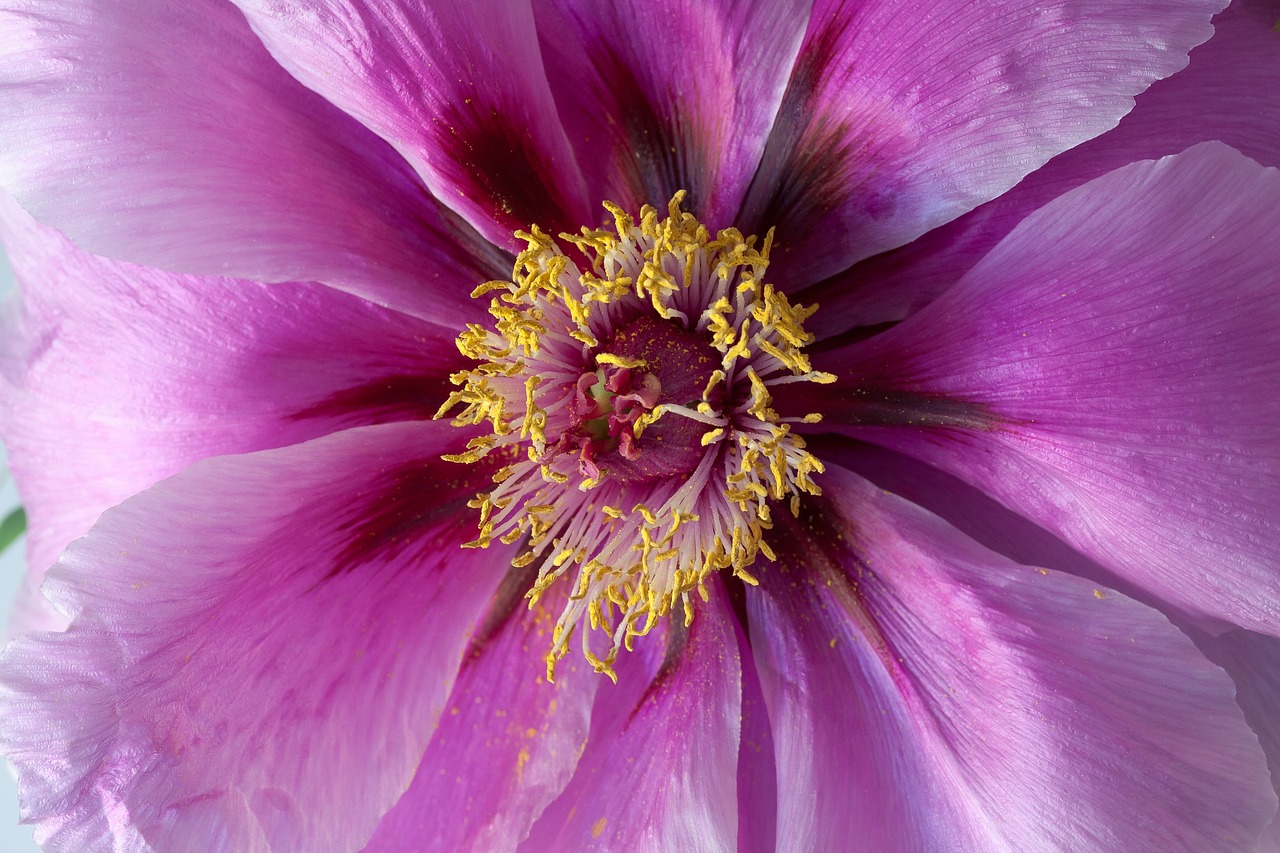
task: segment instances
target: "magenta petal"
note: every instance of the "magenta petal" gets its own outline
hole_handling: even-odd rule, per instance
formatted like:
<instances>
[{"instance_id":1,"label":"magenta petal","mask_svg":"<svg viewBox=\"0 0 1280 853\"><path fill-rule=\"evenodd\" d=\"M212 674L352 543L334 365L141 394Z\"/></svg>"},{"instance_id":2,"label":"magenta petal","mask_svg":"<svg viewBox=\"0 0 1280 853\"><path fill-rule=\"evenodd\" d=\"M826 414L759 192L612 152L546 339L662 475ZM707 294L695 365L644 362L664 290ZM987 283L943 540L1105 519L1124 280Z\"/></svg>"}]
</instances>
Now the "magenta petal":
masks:
<instances>
[{"instance_id":1,"label":"magenta petal","mask_svg":"<svg viewBox=\"0 0 1280 853\"><path fill-rule=\"evenodd\" d=\"M448 367L458 358L449 333L440 328L317 284L266 285L231 279L182 276L85 254L56 231L36 224L10 201L0 197L0 233L24 293L0 326L0 433L31 521L27 550L33 588L67 543L85 533L102 511L202 458L291 444L351 426L389 420L430 417L446 395Z\"/></svg>"},{"instance_id":2,"label":"magenta petal","mask_svg":"<svg viewBox=\"0 0 1280 853\"><path fill-rule=\"evenodd\" d=\"M1157 611L1077 577L1013 564L963 536L936 517L833 466L812 517L779 532L781 566L761 574L762 594L748 597L752 641L777 741L780 804L778 833L797 849L840 849L851 838L868 850L1249 850L1277 805L1258 742L1235 704L1230 680Z\"/></svg>"},{"instance_id":3,"label":"magenta petal","mask_svg":"<svg viewBox=\"0 0 1280 853\"><path fill-rule=\"evenodd\" d=\"M680 189L689 192L684 207L715 228L731 225L757 165L805 29L808 4L782 0L688 2L684 0L538 0L534 8L551 87L590 188L592 203L612 200L635 212L645 203L661 207Z\"/></svg>"},{"instance_id":4,"label":"magenta petal","mask_svg":"<svg viewBox=\"0 0 1280 853\"><path fill-rule=\"evenodd\" d=\"M742 710L741 735L738 762L738 853L773 853L780 849L777 836L777 815L779 803L775 740L761 681L750 655L750 646L743 635L740 650L744 658L742 670Z\"/></svg>"},{"instance_id":5,"label":"magenta petal","mask_svg":"<svg viewBox=\"0 0 1280 853\"><path fill-rule=\"evenodd\" d=\"M603 685L597 692L589 739L573 780L558 800L547 808L520 849L525 853L559 850L614 850L731 851L736 849L737 809L736 769L740 734L741 678L734 619L722 587L712 583L711 601L701 604L683 645L675 642L655 673L644 679L639 655L656 647L656 637L637 643L637 649L618 663L619 685Z\"/></svg>"},{"instance_id":6,"label":"magenta petal","mask_svg":"<svg viewBox=\"0 0 1280 853\"><path fill-rule=\"evenodd\" d=\"M439 724L410 788L383 820L364 853L402 853L409 850L470 851L485 853L512 850L527 834L534 819L559 795L571 778L587 738L594 696L601 679L577 656L570 655L558 666L554 685L544 679L545 655L552 642L551 627L566 598L564 590L555 586L534 610L526 608L519 589L509 589L515 602L499 600L503 610L490 616L500 620L492 636L477 639L462 667Z\"/></svg>"},{"instance_id":7,"label":"magenta petal","mask_svg":"<svg viewBox=\"0 0 1280 853\"><path fill-rule=\"evenodd\" d=\"M940 516L964 534L1015 562L1065 571L1103 586L1116 583L1110 572L1079 554L1048 532L995 503L978 490L929 465L891 451L854 442L819 442L812 447L824 457L871 479L876 484ZM1175 624L1188 635L1209 660L1224 668L1236 686L1236 700L1259 739L1271 769L1273 784L1280 783L1280 719L1274 712L1280 705L1280 639L1237 628L1215 636L1186 623L1174 614Z\"/></svg>"},{"instance_id":8,"label":"magenta petal","mask_svg":"<svg viewBox=\"0 0 1280 853\"><path fill-rule=\"evenodd\" d=\"M442 297L464 298L488 267L472 259L478 239L440 213L414 173L390 147L280 70L237 11L219 0L138 0L122 4L105 0L20 0L0 9L0 39L7 47L0 61L0 135L6 155L0 166L0 184L40 220L57 226L84 248L99 254L189 273L231 275L263 281L320 280L423 316L433 316Z\"/></svg>"},{"instance_id":9,"label":"magenta petal","mask_svg":"<svg viewBox=\"0 0 1280 853\"><path fill-rule=\"evenodd\" d=\"M514 245L512 231L536 223L552 233L599 220L601 214L587 209L581 176L558 116L543 66L529 0L378 2L374 0L235 0L280 63L304 83L387 139L418 171L432 191L498 245Z\"/></svg>"},{"instance_id":10,"label":"magenta petal","mask_svg":"<svg viewBox=\"0 0 1280 853\"><path fill-rule=\"evenodd\" d=\"M778 226L774 273L789 287L802 287L882 251L899 246L997 196L1053 156L1111 128L1132 108L1134 94L1186 66L1188 50L1211 36L1210 17L1225 5L1224 0L1142 0L1117 4L1081 0L953 0L908 4L894 0L820 0L814 7L808 32L739 224L750 234Z\"/></svg>"},{"instance_id":11,"label":"magenta petal","mask_svg":"<svg viewBox=\"0 0 1280 853\"><path fill-rule=\"evenodd\" d=\"M923 458L974 484L1130 582L1188 613L1222 619L1266 633L1280 633L1280 612L1275 593L1280 576L1280 304L1275 285L1280 255L1280 175L1214 142L1179 155L1125 167L1075 190L1032 215L939 300L882 335L827 357L853 393L827 409L848 433Z\"/></svg>"},{"instance_id":12,"label":"magenta petal","mask_svg":"<svg viewBox=\"0 0 1280 853\"><path fill-rule=\"evenodd\" d=\"M5 720L3 748L18 769L25 819L38 823L37 838L52 850L141 849L223 851L357 849L409 784L447 698L466 642L503 571L501 555L458 549L472 525L462 508L471 489L451 482L439 456L448 425L414 423L361 428L281 450L204 461L106 513L90 534L68 548L45 588L74 622L65 634L27 634L9 647L0 666L0 712Z\"/></svg>"},{"instance_id":13,"label":"magenta petal","mask_svg":"<svg viewBox=\"0 0 1280 853\"><path fill-rule=\"evenodd\" d=\"M919 308L958 280L1027 215L1064 192L1131 162L1169 155L1203 141L1221 140L1268 166L1280 166L1280 40L1273 29L1280 16L1280 5L1273 0L1236 0L1213 20L1214 36L1191 52L1189 67L1138 95L1134 108L1115 129L1058 156L1002 196L899 249L871 259L805 293L806 298L818 301L825 309L814 318L814 330L820 336L845 330L850 325L896 321Z\"/></svg>"}]
</instances>

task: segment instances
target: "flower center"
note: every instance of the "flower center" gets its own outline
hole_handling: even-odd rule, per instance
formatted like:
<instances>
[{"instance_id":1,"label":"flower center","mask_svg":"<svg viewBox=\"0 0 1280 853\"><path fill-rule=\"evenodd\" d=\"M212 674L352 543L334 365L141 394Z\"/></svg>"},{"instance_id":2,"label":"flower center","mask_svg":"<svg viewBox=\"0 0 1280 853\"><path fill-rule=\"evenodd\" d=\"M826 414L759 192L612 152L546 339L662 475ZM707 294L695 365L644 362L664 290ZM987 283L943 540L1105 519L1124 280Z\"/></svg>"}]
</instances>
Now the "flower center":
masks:
<instances>
[{"instance_id":1,"label":"flower center","mask_svg":"<svg viewBox=\"0 0 1280 853\"><path fill-rule=\"evenodd\" d=\"M815 412L785 418L772 408L771 387L793 382L832 382L834 376L813 371L802 348L813 341L801 324L816 308L794 305L764 280L772 232L760 247L733 228L712 235L691 214L680 211L678 193L663 220L647 205L637 221L611 203L614 229L560 235L561 245L536 228L516 234L529 245L518 257L511 281L488 282L472 295L491 294L492 329L472 324L459 336L459 349L479 365L451 378L458 387L436 417L460 406L454 425L488 427L448 460L470 464L492 453L503 452L493 488L470 503L480 513L478 538L464 547L524 543L512 566L538 566L530 598L534 603L559 578L575 571L573 594L558 620L548 656L548 678L576 633L586 660L611 677L616 655L679 607L690 624L696 595L707 598L706 577L723 568L752 585L751 567L758 557L775 558L763 536L771 527L770 502L783 501L797 514L801 493L821 494L810 477L824 468L790 426L821 419Z\"/></svg>"},{"instance_id":2,"label":"flower center","mask_svg":"<svg viewBox=\"0 0 1280 853\"><path fill-rule=\"evenodd\" d=\"M592 448L599 471L622 482L641 482L661 476L679 475L695 469L703 454L701 439L705 430L699 422L683 418L664 418L651 414L661 405L696 407L704 390L721 357L704 336L690 333L677 323L643 314L615 333L595 358L601 380L595 387L611 397L601 410L601 420L607 420L607 441Z\"/></svg>"}]
</instances>

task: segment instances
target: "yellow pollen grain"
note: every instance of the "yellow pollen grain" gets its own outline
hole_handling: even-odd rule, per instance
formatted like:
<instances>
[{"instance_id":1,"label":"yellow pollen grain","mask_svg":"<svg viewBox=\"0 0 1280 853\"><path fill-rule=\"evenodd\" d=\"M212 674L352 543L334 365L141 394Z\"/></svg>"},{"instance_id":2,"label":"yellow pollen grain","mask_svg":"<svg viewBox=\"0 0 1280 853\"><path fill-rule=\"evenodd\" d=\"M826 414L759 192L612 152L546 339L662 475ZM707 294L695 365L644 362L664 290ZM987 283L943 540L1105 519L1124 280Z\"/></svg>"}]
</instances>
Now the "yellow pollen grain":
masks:
<instances>
[{"instance_id":1,"label":"yellow pollen grain","mask_svg":"<svg viewBox=\"0 0 1280 853\"><path fill-rule=\"evenodd\" d=\"M518 751L516 770L518 784L522 784L523 780L523 773L525 765L529 762L531 755L527 747L523 747Z\"/></svg>"}]
</instances>

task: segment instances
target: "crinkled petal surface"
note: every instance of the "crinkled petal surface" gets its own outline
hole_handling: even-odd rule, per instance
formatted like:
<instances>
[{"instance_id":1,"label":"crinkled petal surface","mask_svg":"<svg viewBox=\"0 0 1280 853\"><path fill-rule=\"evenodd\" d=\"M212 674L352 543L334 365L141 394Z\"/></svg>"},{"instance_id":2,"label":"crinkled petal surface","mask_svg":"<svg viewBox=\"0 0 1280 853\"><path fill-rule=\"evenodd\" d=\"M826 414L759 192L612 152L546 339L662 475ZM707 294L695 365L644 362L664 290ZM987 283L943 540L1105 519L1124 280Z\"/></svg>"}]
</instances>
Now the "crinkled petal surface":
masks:
<instances>
[{"instance_id":1,"label":"crinkled petal surface","mask_svg":"<svg viewBox=\"0 0 1280 853\"><path fill-rule=\"evenodd\" d=\"M1144 0L1119 4L1105 0L940 0L906 3L895 0L818 0L761 164L737 224L747 234L779 226L772 273L786 287L801 287L849 267L854 262L905 243L1004 192L1055 155L1113 127L1133 106L1133 95L1186 66L1188 50L1211 36L1210 18L1227 4L1222 0Z\"/></svg>"},{"instance_id":2,"label":"crinkled petal surface","mask_svg":"<svg viewBox=\"0 0 1280 853\"><path fill-rule=\"evenodd\" d=\"M969 481L1137 586L1186 612L1273 634L1280 632L1280 572L1280 298L1274 284L1280 258L1280 175L1215 142L1174 156L1127 166L1073 191L1033 214L948 293L886 333L825 357L825 367L840 373L845 391L826 408L848 433L925 459Z\"/></svg>"},{"instance_id":3,"label":"crinkled petal surface","mask_svg":"<svg viewBox=\"0 0 1280 853\"><path fill-rule=\"evenodd\" d=\"M395 146L422 176L431 190L496 244L517 247L511 232L536 223L552 234L598 220L597 212L587 210L582 180L546 80L530 0L481 0L465 3L434 0L235 0L281 64L307 85L350 113Z\"/></svg>"},{"instance_id":4,"label":"crinkled petal surface","mask_svg":"<svg viewBox=\"0 0 1280 853\"><path fill-rule=\"evenodd\" d=\"M683 207L713 228L732 225L747 186L757 166L808 21L808 0L631 0L603 3L592 0L537 0L534 9L552 91L586 177L593 206L608 199L636 212L644 203L662 205L681 189L688 192Z\"/></svg>"},{"instance_id":5,"label":"crinkled petal surface","mask_svg":"<svg viewBox=\"0 0 1280 853\"><path fill-rule=\"evenodd\" d=\"M1203 141L1220 140L1268 166L1280 166L1280 40L1274 26L1280 19L1280 0L1236 0L1214 19L1214 37L1192 51L1187 69L1157 82L1137 97L1134 109L1113 130L1061 154L1002 196L894 251L870 259L806 291L805 298L820 302L824 310L813 318L811 331L821 337L846 330L852 324L870 325L902 319L956 282L1027 215L1065 192L1131 162L1174 154Z\"/></svg>"},{"instance_id":6,"label":"crinkled petal surface","mask_svg":"<svg viewBox=\"0 0 1280 853\"><path fill-rule=\"evenodd\" d=\"M0 234L22 288L21 301L8 306L0 326L0 432L31 521L28 539L29 593L68 542L85 533L101 512L204 457L258 450L308 440L341 428L387 420L430 417L446 392L448 369L458 356L452 342L441 328L317 284L287 283L268 285L232 279L178 275L88 255L57 232L34 222L10 200L0 198Z\"/></svg>"},{"instance_id":7,"label":"crinkled petal surface","mask_svg":"<svg viewBox=\"0 0 1280 853\"><path fill-rule=\"evenodd\" d=\"M186 273L229 275L261 281L320 280L424 316L448 321L444 306L463 302L476 281L492 277L491 248L437 205L410 167L386 143L297 82L275 63L238 11L220 0L142 0L126 3L91 0L4 0L0 5L0 39L7 47L0 61L0 139L6 155L0 163L0 184L37 218L64 231L83 248L100 254Z\"/></svg>"},{"instance_id":8,"label":"crinkled petal surface","mask_svg":"<svg viewBox=\"0 0 1280 853\"><path fill-rule=\"evenodd\" d=\"M1231 681L1158 611L1078 577L1016 564L984 548L925 511L833 466L824 480L826 494L800 522L786 521L779 531L780 564L761 576L761 595L747 597L753 645L777 744L779 795L778 836L794 849L845 849L850 842L874 850L1248 850L1277 807L1260 746L1234 701Z\"/></svg>"},{"instance_id":9,"label":"crinkled petal surface","mask_svg":"<svg viewBox=\"0 0 1280 853\"><path fill-rule=\"evenodd\" d=\"M37 837L50 851L157 850L251 853L262 851L359 849L408 785L449 695L469 636L502 576L501 562L482 552L459 549L472 524L463 508L475 485L448 479L458 471L437 458L456 439L444 424L410 423L358 428L289 448L203 461L106 513L89 534L68 548L45 588L74 621L66 633L26 634L10 645L0 664L0 711L5 721L2 746L19 771L24 819L37 822Z\"/></svg>"},{"instance_id":10,"label":"crinkled petal surface","mask_svg":"<svg viewBox=\"0 0 1280 853\"><path fill-rule=\"evenodd\" d=\"M711 601L701 604L687 635L679 627L655 670L639 653L651 654L659 645L655 636L619 661L618 684L599 688L589 739L574 777L562 795L545 811L520 849L524 853L552 850L663 850L730 851L737 850L737 769L742 691L741 668L735 624L722 586L712 583Z\"/></svg>"}]
</instances>

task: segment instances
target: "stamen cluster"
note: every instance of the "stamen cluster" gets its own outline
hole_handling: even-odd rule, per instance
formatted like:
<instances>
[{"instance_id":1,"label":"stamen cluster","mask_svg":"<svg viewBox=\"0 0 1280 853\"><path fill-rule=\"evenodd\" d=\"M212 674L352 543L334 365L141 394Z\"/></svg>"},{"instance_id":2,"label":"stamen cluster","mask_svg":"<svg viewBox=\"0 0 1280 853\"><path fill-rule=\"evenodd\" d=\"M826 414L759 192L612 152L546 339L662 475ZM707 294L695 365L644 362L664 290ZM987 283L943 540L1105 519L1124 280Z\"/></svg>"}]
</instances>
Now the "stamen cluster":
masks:
<instances>
[{"instance_id":1,"label":"stamen cluster","mask_svg":"<svg viewBox=\"0 0 1280 853\"><path fill-rule=\"evenodd\" d=\"M488 282L472 295L490 294L494 328L472 325L458 338L459 349L479 365L451 378L457 387L436 416L456 409L454 425L487 428L450 461L473 463L493 454L503 463L493 478L494 487L470 503L480 513L478 538L466 547L524 543L512 566L538 568L528 596L534 603L556 580L576 569L573 592L556 625L547 676L584 620L593 631L580 631L582 652L598 671L611 675L616 655L679 606L688 626L694 615L693 593L707 599L706 578L721 568L754 585L750 569L759 555L775 559L764 535L772 527L770 501L784 501L798 514L801 493L821 494L811 476L824 470L791 424L818 421L818 414L782 418L774 409L770 388L787 382L834 382L834 376L814 371L802 348L813 341L802 325L816 308L793 305L764 279L773 232L760 245L731 228L711 233L681 206L682 192L670 202L666 219L645 205L638 222L616 205L606 203L614 228L559 235L564 248L536 227L516 234L529 245L517 258L512 281Z\"/></svg>"}]
</instances>

